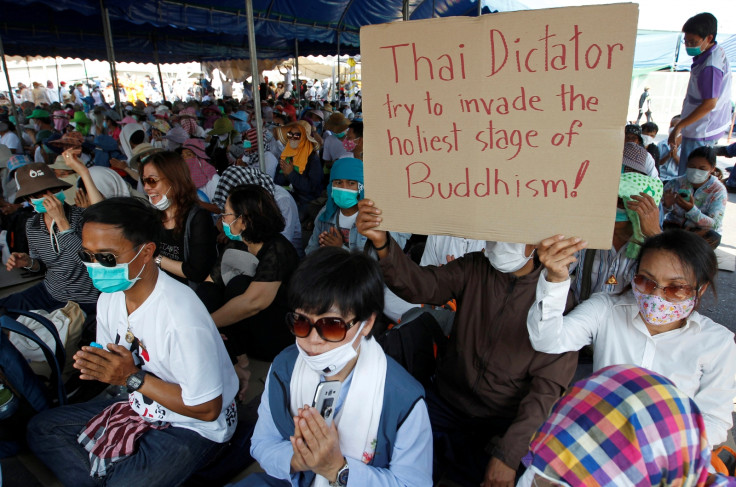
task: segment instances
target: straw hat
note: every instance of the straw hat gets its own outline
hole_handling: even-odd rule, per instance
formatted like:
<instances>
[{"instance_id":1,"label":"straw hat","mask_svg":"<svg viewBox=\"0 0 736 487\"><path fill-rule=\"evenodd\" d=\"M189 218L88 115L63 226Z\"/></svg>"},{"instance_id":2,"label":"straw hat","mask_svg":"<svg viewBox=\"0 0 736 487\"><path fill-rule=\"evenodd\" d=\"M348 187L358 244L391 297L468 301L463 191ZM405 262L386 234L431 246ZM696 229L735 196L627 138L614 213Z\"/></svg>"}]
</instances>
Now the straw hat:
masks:
<instances>
[{"instance_id":1,"label":"straw hat","mask_svg":"<svg viewBox=\"0 0 736 487\"><path fill-rule=\"evenodd\" d=\"M334 112L325 123L324 129L331 131L335 133L340 133L346 130L350 124L350 120L349 120L340 112Z\"/></svg>"},{"instance_id":2,"label":"straw hat","mask_svg":"<svg viewBox=\"0 0 736 487\"><path fill-rule=\"evenodd\" d=\"M297 125L299 125L303 128L306 135L307 140L313 144L315 152L319 149L320 145L311 135L312 127L308 122L303 120L298 120L300 121L290 123L286 125L277 127L274 128L274 136L285 146L289 143L286 135L290 128L292 128Z\"/></svg>"}]
</instances>

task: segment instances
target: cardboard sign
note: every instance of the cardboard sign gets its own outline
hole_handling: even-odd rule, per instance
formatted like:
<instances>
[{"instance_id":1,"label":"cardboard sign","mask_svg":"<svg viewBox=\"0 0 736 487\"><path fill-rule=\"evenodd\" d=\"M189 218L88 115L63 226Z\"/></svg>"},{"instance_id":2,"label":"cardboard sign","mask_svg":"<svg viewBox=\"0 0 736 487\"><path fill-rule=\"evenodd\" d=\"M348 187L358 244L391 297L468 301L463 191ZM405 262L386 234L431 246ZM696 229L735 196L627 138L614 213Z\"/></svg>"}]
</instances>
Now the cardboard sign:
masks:
<instances>
[{"instance_id":1,"label":"cardboard sign","mask_svg":"<svg viewBox=\"0 0 736 487\"><path fill-rule=\"evenodd\" d=\"M373 25L361 29L363 103L365 120L364 161L366 196L384 211L382 229L425 234L446 234L486 240L534 243L557 233L585 238L591 248L610 248L624 141L623 129L626 119L639 8L633 3L490 14L472 18L459 17Z\"/></svg>"}]
</instances>

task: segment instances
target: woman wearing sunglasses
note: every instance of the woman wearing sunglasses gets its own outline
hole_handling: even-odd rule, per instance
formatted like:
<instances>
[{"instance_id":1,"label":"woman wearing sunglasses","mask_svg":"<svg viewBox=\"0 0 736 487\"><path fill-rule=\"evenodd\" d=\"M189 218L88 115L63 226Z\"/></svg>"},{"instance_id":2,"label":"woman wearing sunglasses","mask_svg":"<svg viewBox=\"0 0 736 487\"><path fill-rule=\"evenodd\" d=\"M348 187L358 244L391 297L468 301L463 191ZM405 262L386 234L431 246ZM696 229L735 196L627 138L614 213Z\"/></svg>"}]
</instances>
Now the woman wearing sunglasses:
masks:
<instances>
[{"instance_id":1,"label":"woman wearing sunglasses","mask_svg":"<svg viewBox=\"0 0 736 487\"><path fill-rule=\"evenodd\" d=\"M704 417L709 442L712 447L725 441L732 422L733 399L736 394L736 346L733 333L697 312L707 289L713 289L718 270L716 256L706 241L693 233L681 230L670 230L646 240L641 249L631 287L618 294L597 293L563 317L569 286L568 266L575 260L573 254L586 246L580 239L557 236L543 241L538 248L539 257L546 269L540 276L537 288L536 301L529 312L527 324L532 345L539 352L553 353L577 350L589 344L594 348L594 371L615 364L634 364L664 375L696 402Z\"/></svg>"},{"instance_id":2,"label":"woman wearing sunglasses","mask_svg":"<svg viewBox=\"0 0 736 487\"><path fill-rule=\"evenodd\" d=\"M368 256L333 247L319 249L307 257L294 274L288 293L289 305L294 312L287 314L287 324L297 341L276 357L269 372L258 412L259 417L251 442L251 453L266 473L251 475L236 486L241 487L280 485L286 481L293 485L322 487L354 485L369 486L432 486L432 434L422 388L404 369L386 355L372 336L373 324L383 308L383 281L378 263ZM339 393L332 403L334 414L329 426L314 404L316 390L323 381L339 381Z\"/></svg>"},{"instance_id":3,"label":"woman wearing sunglasses","mask_svg":"<svg viewBox=\"0 0 736 487\"><path fill-rule=\"evenodd\" d=\"M196 190L187 165L180 155L174 152L157 152L140 159L139 171L141 176L141 182L151 204L159 210L164 229L161 239L160 253L155 260L159 267L176 279L193 287L205 280L217 259L216 239L217 233L210 214L199 206Z\"/></svg>"}]
</instances>

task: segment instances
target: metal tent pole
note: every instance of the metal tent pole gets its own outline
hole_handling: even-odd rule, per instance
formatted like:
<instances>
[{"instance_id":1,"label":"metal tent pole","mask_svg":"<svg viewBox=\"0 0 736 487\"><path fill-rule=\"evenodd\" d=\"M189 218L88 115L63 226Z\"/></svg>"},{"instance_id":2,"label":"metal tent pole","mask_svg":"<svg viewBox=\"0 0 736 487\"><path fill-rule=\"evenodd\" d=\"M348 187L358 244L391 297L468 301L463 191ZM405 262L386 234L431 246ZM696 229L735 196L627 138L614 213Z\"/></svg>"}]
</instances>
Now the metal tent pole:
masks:
<instances>
[{"instance_id":1,"label":"metal tent pole","mask_svg":"<svg viewBox=\"0 0 736 487\"><path fill-rule=\"evenodd\" d=\"M409 9L409 0L403 0L402 7L402 20L404 21L408 21L410 16Z\"/></svg>"},{"instance_id":2,"label":"metal tent pole","mask_svg":"<svg viewBox=\"0 0 736 487\"><path fill-rule=\"evenodd\" d=\"M299 76L299 48L298 39L295 39L295 68L296 74L295 72L296 82L296 95L297 101L301 106L301 84Z\"/></svg>"},{"instance_id":3,"label":"metal tent pole","mask_svg":"<svg viewBox=\"0 0 736 487\"><path fill-rule=\"evenodd\" d=\"M101 12L106 46L114 93L115 107L122 118L122 108L120 102L118 80L117 76L113 42L108 10L104 4L104 0L100 0ZM86 63L85 65L85 74L86 72Z\"/></svg>"},{"instance_id":4,"label":"metal tent pole","mask_svg":"<svg viewBox=\"0 0 736 487\"><path fill-rule=\"evenodd\" d=\"M166 101L165 88L159 61L159 56L157 42L155 37L152 37L152 39L154 50L154 58L157 68L160 84L161 93L163 98L164 103Z\"/></svg>"},{"instance_id":5,"label":"metal tent pole","mask_svg":"<svg viewBox=\"0 0 736 487\"><path fill-rule=\"evenodd\" d=\"M246 9L247 15L249 52L250 56L253 90L254 110L256 118L257 140L260 168L263 173L266 173L265 163L263 137L263 127L259 85L256 85L256 79L259 79L254 23L252 0L245 0Z\"/></svg>"},{"instance_id":6,"label":"metal tent pole","mask_svg":"<svg viewBox=\"0 0 736 487\"><path fill-rule=\"evenodd\" d=\"M60 79L59 74L58 60L57 56L54 56L55 63L56 79L57 82L56 87L57 95L59 102L63 107L63 99L61 91Z\"/></svg>"},{"instance_id":7,"label":"metal tent pole","mask_svg":"<svg viewBox=\"0 0 736 487\"><path fill-rule=\"evenodd\" d=\"M482 0L478 0L477 16L481 16L482 12Z\"/></svg>"},{"instance_id":8,"label":"metal tent pole","mask_svg":"<svg viewBox=\"0 0 736 487\"><path fill-rule=\"evenodd\" d=\"M337 75L336 96L336 100L338 103L339 108L340 94L340 82L341 84L340 75L340 32L338 29L337 34Z\"/></svg>"},{"instance_id":9,"label":"metal tent pole","mask_svg":"<svg viewBox=\"0 0 736 487\"><path fill-rule=\"evenodd\" d=\"M10 81L9 72L7 66L4 49L2 41L2 37L0 35L0 56L2 59L2 63L3 69L8 87L8 91L11 107L15 116L16 123L15 124L16 133L19 138L21 147L20 153L23 154L23 139L19 124L19 113L16 106L14 98L12 86Z\"/></svg>"}]
</instances>

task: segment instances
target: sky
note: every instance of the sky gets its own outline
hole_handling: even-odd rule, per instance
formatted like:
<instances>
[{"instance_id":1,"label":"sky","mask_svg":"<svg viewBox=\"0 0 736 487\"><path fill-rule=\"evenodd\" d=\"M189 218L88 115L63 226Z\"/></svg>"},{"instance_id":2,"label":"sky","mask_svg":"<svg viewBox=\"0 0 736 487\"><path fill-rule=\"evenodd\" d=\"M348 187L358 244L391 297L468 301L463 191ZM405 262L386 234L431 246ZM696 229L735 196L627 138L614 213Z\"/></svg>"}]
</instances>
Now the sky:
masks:
<instances>
[{"instance_id":1,"label":"sky","mask_svg":"<svg viewBox=\"0 0 736 487\"><path fill-rule=\"evenodd\" d=\"M736 34L736 2L732 0L708 0L704 3L693 0L638 0L639 8L639 14L638 29L680 31L685 21L690 17L698 13L705 11L712 13L718 20L718 32L726 34ZM533 9L586 5L618 3L611 0L519 0L524 4Z\"/></svg>"}]
</instances>

